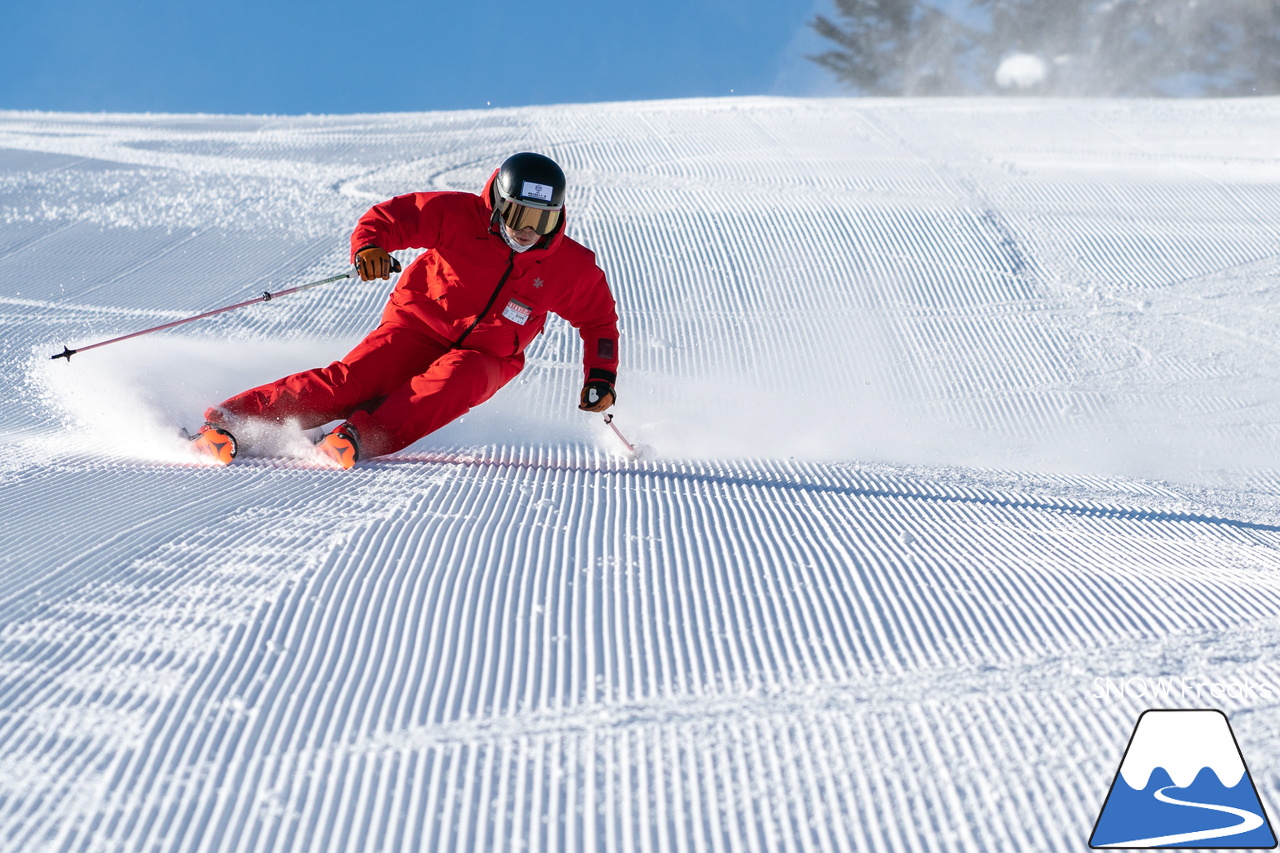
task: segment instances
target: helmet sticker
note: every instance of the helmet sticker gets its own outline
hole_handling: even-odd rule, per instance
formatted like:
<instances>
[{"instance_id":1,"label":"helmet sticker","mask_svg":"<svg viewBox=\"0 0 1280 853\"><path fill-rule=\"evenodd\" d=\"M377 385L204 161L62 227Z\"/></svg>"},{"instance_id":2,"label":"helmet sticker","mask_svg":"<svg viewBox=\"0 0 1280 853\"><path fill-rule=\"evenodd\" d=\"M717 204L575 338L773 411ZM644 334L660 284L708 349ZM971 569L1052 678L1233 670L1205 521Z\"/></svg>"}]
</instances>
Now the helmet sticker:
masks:
<instances>
[{"instance_id":1,"label":"helmet sticker","mask_svg":"<svg viewBox=\"0 0 1280 853\"><path fill-rule=\"evenodd\" d=\"M547 185L525 181L520 196L537 199L549 203L553 200L553 187Z\"/></svg>"}]
</instances>

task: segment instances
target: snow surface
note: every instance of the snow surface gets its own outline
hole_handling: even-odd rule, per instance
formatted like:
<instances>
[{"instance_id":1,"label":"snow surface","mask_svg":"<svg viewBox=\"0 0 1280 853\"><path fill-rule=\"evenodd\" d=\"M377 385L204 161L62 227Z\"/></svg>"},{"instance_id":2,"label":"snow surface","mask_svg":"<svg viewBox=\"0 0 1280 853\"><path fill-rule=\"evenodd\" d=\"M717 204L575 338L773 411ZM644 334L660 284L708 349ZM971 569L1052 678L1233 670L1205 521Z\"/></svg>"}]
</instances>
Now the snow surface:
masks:
<instances>
[{"instance_id":1,"label":"snow surface","mask_svg":"<svg viewBox=\"0 0 1280 853\"><path fill-rule=\"evenodd\" d=\"M902 851L1083 850L1138 715L1147 707L1222 708L1229 716L1265 805L1280 802L1280 348L1274 335L1280 307L1280 102L726 99L424 114L293 117L0 113L0 321L4 329L0 430L0 849L18 851L415 851L419 850ZM335 284L54 363L50 354L340 272L350 226L369 204L406 190L476 189L504 155L525 148L556 156L572 177L570 232L597 250L620 299L625 337L616 425L651 454L631 462L599 418L576 412L580 346L568 325L555 322L531 351L527 372L482 409L398 455L343 472L254 458L224 470L185 465L172 430L229 393L335 357L375 323L388 285Z\"/></svg>"}]
</instances>

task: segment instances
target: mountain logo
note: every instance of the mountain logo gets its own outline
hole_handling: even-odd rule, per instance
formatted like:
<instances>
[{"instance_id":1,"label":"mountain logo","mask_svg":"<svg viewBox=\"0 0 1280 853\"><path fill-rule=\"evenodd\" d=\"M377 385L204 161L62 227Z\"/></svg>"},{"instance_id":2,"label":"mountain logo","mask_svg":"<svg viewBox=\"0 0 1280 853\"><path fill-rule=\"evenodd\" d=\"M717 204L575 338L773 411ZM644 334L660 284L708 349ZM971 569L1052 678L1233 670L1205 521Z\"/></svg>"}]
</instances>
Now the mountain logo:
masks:
<instances>
[{"instance_id":1,"label":"mountain logo","mask_svg":"<svg viewBox=\"0 0 1280 853\"><path fill-rule=\"evenodd\" d=\"M1274 849L1278 844L1226 715L1216 710L1147 710L1140 716L1097 820L1089 844L1091 848L1227 848Z\"/></svg>"}]
</instances>

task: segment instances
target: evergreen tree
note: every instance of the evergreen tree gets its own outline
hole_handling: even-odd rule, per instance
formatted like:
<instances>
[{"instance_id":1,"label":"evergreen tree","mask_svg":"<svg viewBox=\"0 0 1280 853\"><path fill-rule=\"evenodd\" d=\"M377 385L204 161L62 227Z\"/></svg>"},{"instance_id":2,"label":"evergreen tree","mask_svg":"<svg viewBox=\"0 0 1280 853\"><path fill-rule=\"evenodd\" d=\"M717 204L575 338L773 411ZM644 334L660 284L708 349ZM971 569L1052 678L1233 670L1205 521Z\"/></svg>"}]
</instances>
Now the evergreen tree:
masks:
<instances>
[{"instance_id":1,"label":"evergreen tree","mask_svg":"<svg viewBox=\"0 0 1280 853\"><path fill-rule=\"evenodd\" d=\"M1257 95L1280 93L1280 2L1269 0L970 0L964 24L922 0L834 0L839 23L819 15L810 24L816 32L837 45L836 49L811 57L855 91L880 95L921 95L1000 92L995 76L1003 61L1018 54L1033 57L1044 70L1028 91L1040 94L1091 96Z\"/></svg>"},{"instance_id":2,"label":"evergreen tree","mask_svg":"<svg viewBox=\"0 0 1280 853\"><path fill-rule=\"evenodd\" d=\"M1280 4L1269 0L1217 0L1213 3L1196 4L1200 11L1195 20L1196 58L1197 72L1207 77L1205 94L1223 96L1280 95Z\"/></svg>"},{"instance_id":3,"label":"evergreen tree","mask_svg":"<svg viewBox=\"0 0 1280 853\"><path fill-rule=\"evenodd\" d=\"M963 66L973 49L973 32L939 10L919 0L834 0L843 27L819 14L810 26L821 36L836 43L840 47L808 58L834 72L838 79L863 93L877 95L930 95L959 94L967 91Z\"/></svg>"}]
</instances>

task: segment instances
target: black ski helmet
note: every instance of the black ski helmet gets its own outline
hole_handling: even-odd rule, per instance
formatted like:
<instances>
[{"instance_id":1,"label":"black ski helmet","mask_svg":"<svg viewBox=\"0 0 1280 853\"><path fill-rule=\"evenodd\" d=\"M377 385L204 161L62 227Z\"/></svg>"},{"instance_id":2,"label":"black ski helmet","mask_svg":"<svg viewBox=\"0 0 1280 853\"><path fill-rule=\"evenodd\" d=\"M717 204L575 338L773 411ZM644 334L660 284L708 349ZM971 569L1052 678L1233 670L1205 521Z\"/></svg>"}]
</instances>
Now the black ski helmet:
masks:
<instances>
[{"instance_id":1,"label":"black ski helmet","mask_svg":"<svg viewBox=\"0 0 1280 853\"><path fill-rule=\"evenodd\" d=\"M510 156L500 166L494 182L494 219L503 218L514 231L525 225L532 225L539 234L550 234L558 227L563 209L566 179L562 170L552 159L540 154L525 152Z\"/></svg>"}]
</instances>

